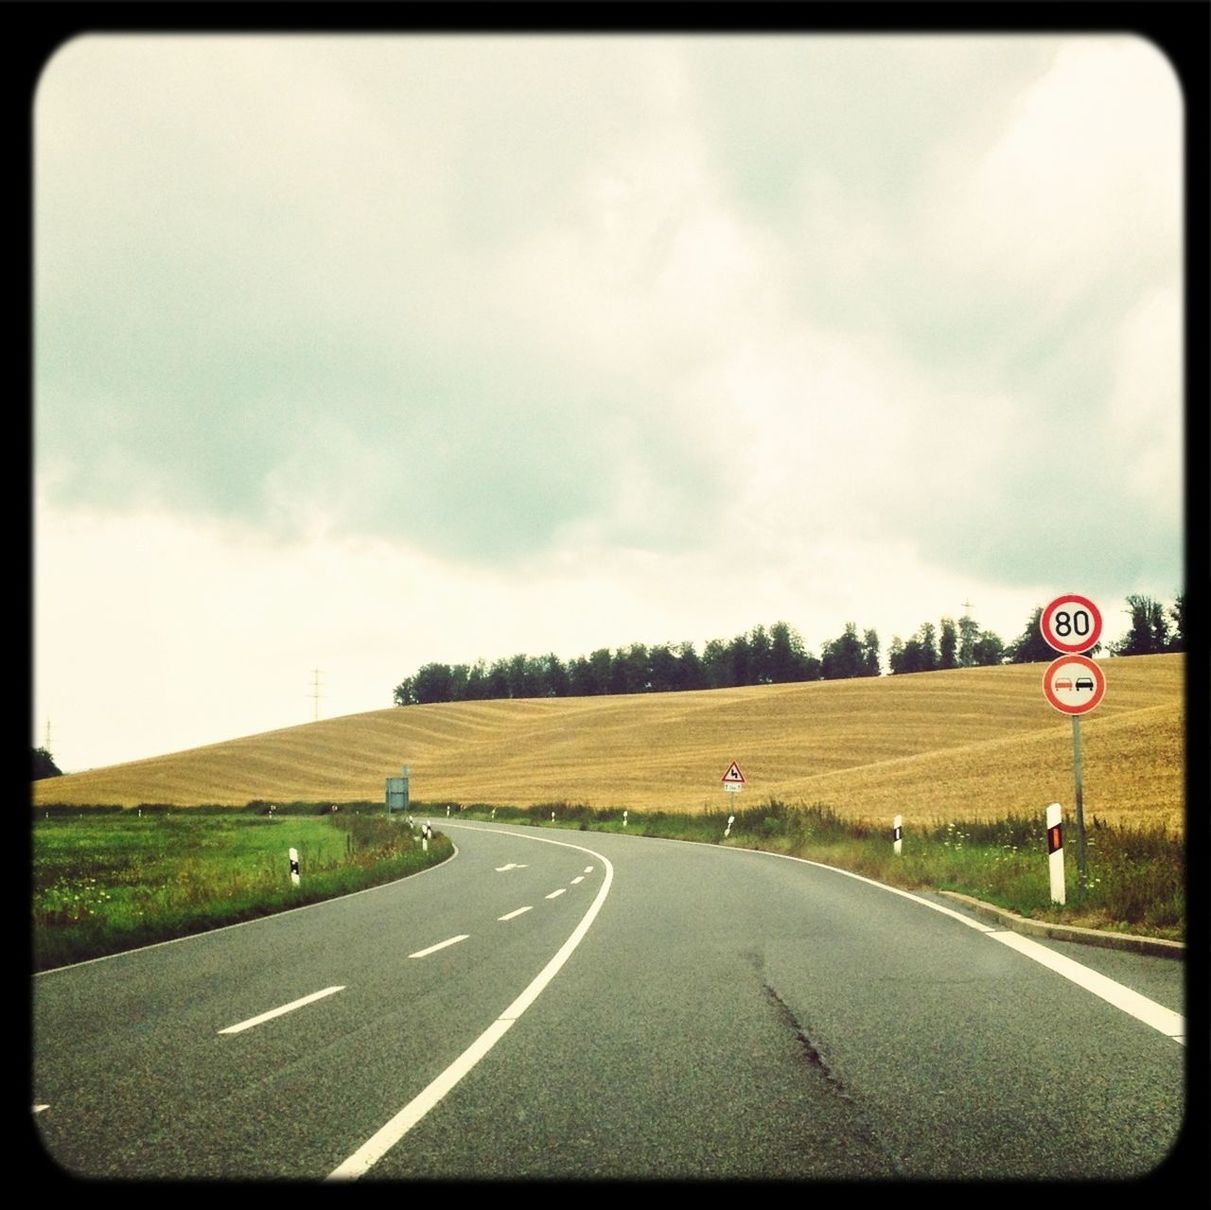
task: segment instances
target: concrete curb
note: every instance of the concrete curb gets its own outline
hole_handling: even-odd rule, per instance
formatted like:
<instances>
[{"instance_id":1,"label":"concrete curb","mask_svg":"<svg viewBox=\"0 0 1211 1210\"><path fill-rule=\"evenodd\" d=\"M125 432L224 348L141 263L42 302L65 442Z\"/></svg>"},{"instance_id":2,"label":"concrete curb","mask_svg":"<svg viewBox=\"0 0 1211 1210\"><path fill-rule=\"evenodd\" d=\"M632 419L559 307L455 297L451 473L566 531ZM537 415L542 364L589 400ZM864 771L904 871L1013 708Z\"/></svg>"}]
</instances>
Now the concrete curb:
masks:
<instances>
[{"instance_id":1,"label":"concrete curb","mask_svg":"<svg viewBox=\"0 0 1211 1210\"><path fill-rule=\"evenodd\" d=\"M1186 947L1183 942L1089 929L1023 918L1008 911L955 892L941 891L942 895L968 908L979 917L1003 925L1020 934L1129 951L1147 955L1184 959Z\"/></svg>"}]
</instances>

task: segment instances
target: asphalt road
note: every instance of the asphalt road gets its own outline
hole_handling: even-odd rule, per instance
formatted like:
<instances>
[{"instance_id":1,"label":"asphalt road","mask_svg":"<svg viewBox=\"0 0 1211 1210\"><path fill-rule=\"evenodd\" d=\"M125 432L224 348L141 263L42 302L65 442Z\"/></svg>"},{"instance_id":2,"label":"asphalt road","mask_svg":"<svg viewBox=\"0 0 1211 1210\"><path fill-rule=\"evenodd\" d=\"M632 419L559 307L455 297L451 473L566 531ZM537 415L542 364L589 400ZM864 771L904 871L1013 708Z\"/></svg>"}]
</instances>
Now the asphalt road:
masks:
<instances>
[{"instance_id":1,"label":"asphalt road","mask_svg":"<svg viewBox=\"0 0 1211 1210\"><path fill-rule=\"evenodd\" d=\"M1153 1173L1181 1137L1186 1100L1182 962L1021 938L934 900L906 895L835 870L774 855L628 836L436 820L458 846L447 864L386 887L228 929L35 976L32 1000L32 1095L36 1138L53 1171L98 1178L347 1181L579 1179L980 1181L1123 1180Z\"/></svg>"}]
</instances>

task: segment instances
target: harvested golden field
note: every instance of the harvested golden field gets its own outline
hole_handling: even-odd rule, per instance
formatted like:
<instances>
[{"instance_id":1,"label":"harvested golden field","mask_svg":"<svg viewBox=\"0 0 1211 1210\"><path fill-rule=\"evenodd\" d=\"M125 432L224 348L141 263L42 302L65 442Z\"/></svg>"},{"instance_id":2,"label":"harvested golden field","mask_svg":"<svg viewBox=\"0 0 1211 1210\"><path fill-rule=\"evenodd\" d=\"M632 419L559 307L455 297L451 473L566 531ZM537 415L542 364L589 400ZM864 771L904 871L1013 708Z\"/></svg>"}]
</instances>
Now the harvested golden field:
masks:
<instances>
[{"instance_id":1,"label":"harvested golden field","mask_svg":"<svg viewBox=\"0 0 1211 1210\"><path fill-rule=\"evenodd\" d=\"M641 810L699 811L779 799L789 804L828 804L845 817L883 824L897 813L918 824L1041 812L1052 801L1074 806L1072 722L1043 699L1041 663L864 679L646 695L437 704L389 709L325 720L177 753L34 782L33 803L243 805L250 801L384 801L386 779L410 767L412 801L525 805L564 802ZM1113 824L1163 824L1180 834L1185 824L1185 750L1184 655L1106 659L1107 692L1101 704L1081 721L1085 814ZM738 796L724 794L719 780L734 759L748 781Z\"/></svg>"}]
</instances>

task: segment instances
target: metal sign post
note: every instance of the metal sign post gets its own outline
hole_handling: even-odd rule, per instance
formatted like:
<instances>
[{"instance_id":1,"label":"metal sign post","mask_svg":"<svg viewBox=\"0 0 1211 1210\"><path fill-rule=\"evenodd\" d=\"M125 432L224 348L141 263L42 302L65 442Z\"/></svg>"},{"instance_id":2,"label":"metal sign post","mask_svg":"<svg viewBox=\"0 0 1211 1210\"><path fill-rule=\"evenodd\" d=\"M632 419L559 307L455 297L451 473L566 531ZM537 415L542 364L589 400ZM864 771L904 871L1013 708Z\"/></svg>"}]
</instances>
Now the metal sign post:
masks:
<instances>
[{"instance_id":1,"label":"metal sign post","mask_svg":"<svg viewBox=\"0 0 1211 1210\"><path fill-rule=\"evenodd\" d=\"M397 778L386 778L386 802L388 816L397 811L408 811L410 802L410 767L404 766L401 770L402 776Z\"/></svg>"},{"instance_id":2,"label":"metal sign post","mask_svg":"<svg viewBox=\"0 0 1211 1210\"><path fill-rule=\"evenodd\" d=\"M1083 812L1083 792L1080 717L1097 706L1105 695L1106 681L1101 667L1081 652L1090 650L1098 641L1103 626L1098 607L1090 599L1074 594L1067 594L1052 601L1040 614L1040 631L1047 644L1062 654L1047 667L1043 680L1044 696L1054 708L1072 717L1075 805L1078 839L1078 899L1083 900L1086 887L1086 839Z\"/></svg>"}]
</instances>

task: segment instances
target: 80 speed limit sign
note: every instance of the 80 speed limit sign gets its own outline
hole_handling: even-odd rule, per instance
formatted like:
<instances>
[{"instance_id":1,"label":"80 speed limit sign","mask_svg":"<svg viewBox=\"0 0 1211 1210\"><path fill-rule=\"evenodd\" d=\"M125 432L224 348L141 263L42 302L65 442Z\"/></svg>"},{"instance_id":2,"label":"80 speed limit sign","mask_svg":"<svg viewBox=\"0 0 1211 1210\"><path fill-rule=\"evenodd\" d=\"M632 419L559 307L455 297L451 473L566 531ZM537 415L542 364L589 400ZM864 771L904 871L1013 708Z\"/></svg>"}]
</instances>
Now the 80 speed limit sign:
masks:
<instances>
[{"instance_id":1,"label":"80 speed limit sign","mask_svg":"<svg viewBox=\"0 0 1211 1210\"><path fill-rule=\"evenodd\" d=\"M1054 599L1042 612L1040 619L1040 630L1043 638L1053 649L1066 654L1085 652L1098 644L1102 628L1102 619L1099 611L1092 601L1080 595L1068 594Z\"/></svg>"}]
</instances>

